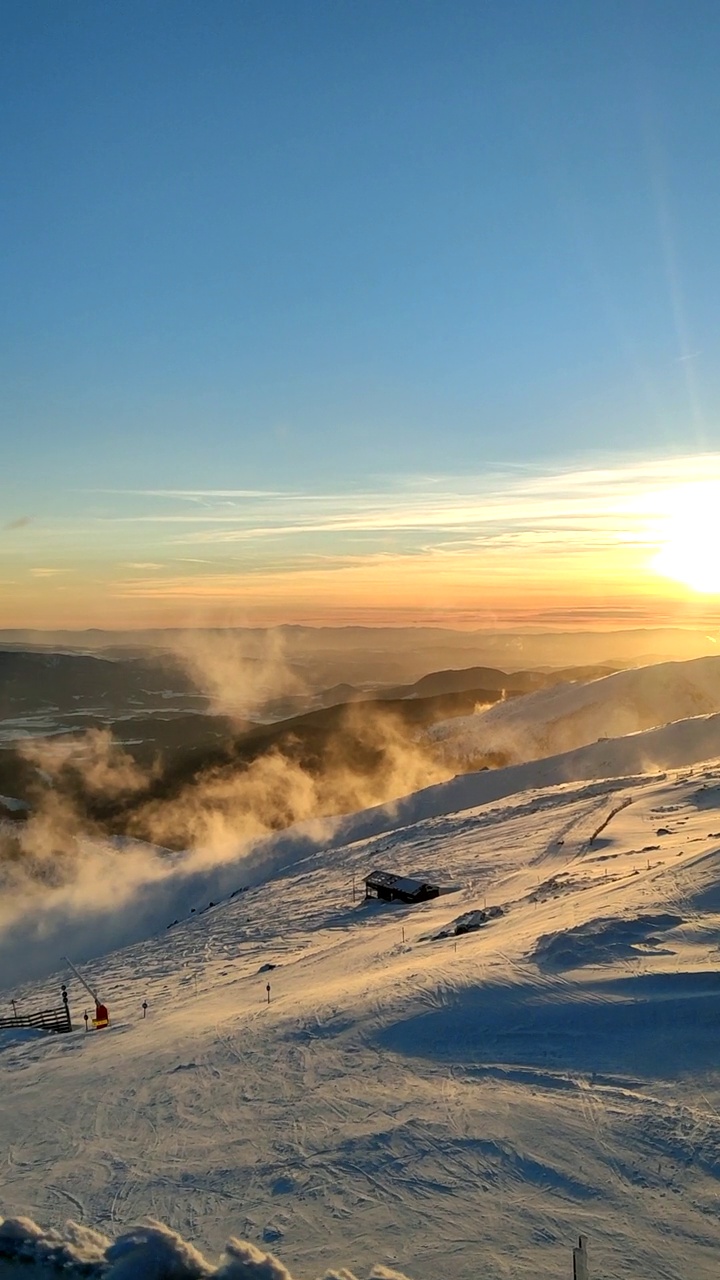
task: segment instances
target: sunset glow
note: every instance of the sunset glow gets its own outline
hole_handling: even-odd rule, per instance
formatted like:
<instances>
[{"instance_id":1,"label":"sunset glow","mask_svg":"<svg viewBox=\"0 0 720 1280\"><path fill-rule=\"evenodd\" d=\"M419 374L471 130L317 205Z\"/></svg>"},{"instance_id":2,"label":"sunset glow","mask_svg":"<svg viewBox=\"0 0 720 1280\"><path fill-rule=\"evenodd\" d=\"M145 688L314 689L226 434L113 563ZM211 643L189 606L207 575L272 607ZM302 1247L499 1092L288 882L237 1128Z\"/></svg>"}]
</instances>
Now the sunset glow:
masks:
<instances>
[{"instance_id":1,"label":"sunset glow","mask_svg":"<svg viewBox=\"0 0 720 1280\"><path fill-rule=\"evenodd\" d=\"M5 6L1 51L6 118L0 148L8 200L2 312L3 452L0 473L0 628L120 628L291 623L541 627L711 626L720 579L714 556L720 472L714 363L716 316L716 69L703 21L695 34L682 12L650 22L644 6L597 7L491 3L328 5L217 1L217 22L201 6L99 6L80 0L78 12L40 0Z\"/></svg>"},{"instance_id":2,"label":"sunset glow","mask_svg":"<svg viewBox=\"0 0 720 1280\"><path fill-rule=\"evenodd\" d=\"M713 595L720 594L720 485L715 479L679 487L671 496L669 512L662 535L662 544L652 563L653 569L660 574L683 584L700 594Z\"/></svg>"},{"instance_id":3,"label":"sunset glow","mask_svg":"<svg viewBox=\"0 0 720 1280\"><path fill-rule=\"evenodd\" d=\"M0 626L51 626L264 625L295 621L319 625L377 621L385 625L506 626L563 626L663 625L702 615L713 603L692 600L720 589L716 554L720 454L637 462L626 466L490 475L476 478L398 479L359 493L165 491L68 494L66 512L49 520L32 519L2 532L6 575L0 585Z\"/></svg>"}]
</instances>

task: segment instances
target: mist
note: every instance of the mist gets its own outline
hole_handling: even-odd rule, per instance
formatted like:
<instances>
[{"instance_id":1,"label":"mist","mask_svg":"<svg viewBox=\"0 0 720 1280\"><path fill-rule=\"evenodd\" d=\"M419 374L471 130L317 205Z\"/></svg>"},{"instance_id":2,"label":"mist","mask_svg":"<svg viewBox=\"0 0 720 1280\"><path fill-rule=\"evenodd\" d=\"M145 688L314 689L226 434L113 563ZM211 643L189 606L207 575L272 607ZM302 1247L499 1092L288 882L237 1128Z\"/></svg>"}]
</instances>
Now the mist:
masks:
<instances>
[{"instance_id":1,"label":"mist","mask_svg":"<svg viewBox=\"0 0 720 1280\"><path fill-rule=\"evenodd\" d=\"M27 1280L46 1280L61 1273L70 1280L86 1277L107 1280L197 1280L212 1276L220 1280L294 1280L281 1260L248 1241L230 1238L225 1246L224 1255L217 1266L209 1262L194 1245L163 1224L153 1221L123 1232L114 1242L97 1229L73 1222L67 1222L63 1230L45 1230L28 1218L0 1220L0 1276L9 1280L24 1276ZM371 1269L367 1280L409 1280L404 1274L379 1264ZM324 1271L323 1280L357 1280L354 1274L344 1269Z\"/></svg>"},{"instance_id":2,"label":"mist","mask_svg":"<svg viewBox=\"0 0 720 1280\"><path fill-rule=\"evenodd\" d=\"M331 838L339 816L391 801L451 776L450 766L436 759L434 749L394 716L365 707L348 707L337 730L314 756L293 758L292 739L285 751L273 747L250 762L228 759L158 794L161 772L158 763L144 771L106 730L92 730L72 740L34 740L22 749L36 776L28 818L0 823L0 970L4 986L52 972L67 951L82 960L165 929L172 920L272 874L288 857L288 844L276 850L264 838L289 828L292 848Z\"/></svg>"},{"instance_id":3,"label":"mist","mask_svg":"<svg viewBox=\"0 0 720 1280\"><path fill-rule=\"evenodd\" d=\"M173 638L172 652L200 691L207 696L212 713L239 720L261 714L268 702L284 697L299 697L308 692L307 683L287 660L285 638L280 630L270 630L264 633L261 651L247 634L233 630L213 631L185 631Z\"/></svg>"}]
</instances>

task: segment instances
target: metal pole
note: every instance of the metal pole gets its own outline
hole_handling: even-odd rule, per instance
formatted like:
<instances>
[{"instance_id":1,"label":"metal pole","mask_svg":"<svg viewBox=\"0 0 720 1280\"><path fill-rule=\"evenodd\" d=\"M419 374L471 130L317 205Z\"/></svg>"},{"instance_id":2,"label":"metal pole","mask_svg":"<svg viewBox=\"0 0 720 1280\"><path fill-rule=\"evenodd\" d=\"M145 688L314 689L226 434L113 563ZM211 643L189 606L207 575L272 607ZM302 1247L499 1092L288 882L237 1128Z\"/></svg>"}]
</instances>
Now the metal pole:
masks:
<instances>
[{"instance_id":1,"label":"metal pole","mask_svg":"<svg viewBox=\"0 0 720 1280\"><path fill-rule=\"evenodd\" d=\"M83 987L91 996L96 1005L103 1003L100 999L96 991L94 991L83 977L74 964L67 957L64 957L65 961Z\"/></svg>"}]
</instances>

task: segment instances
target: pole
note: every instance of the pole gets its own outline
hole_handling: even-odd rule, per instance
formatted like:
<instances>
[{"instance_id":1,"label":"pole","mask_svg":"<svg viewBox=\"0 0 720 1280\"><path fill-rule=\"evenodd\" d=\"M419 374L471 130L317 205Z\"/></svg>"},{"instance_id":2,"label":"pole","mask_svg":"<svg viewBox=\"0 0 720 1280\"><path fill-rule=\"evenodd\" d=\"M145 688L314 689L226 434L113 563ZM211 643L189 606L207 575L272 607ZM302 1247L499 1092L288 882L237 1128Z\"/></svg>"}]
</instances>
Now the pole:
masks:
<instances>
[{"instance_id":1,"label":"pole","mask_svg":"<svg viewBox=\"0 0 720 1280\"><path fill-rule=\"evenodd\" d=\"M65 955L64 959L67 964L85 990L89 993L96 1005L103 1003L97 994L83 977L74 964Z\"/></svg>"},{"instance_id":2,"label":"pole","mask_svg":"<svg viewBox=\"0 0 720 1280\"><path fill-rule=\"evenodd\" d=\"M68 1030L72 1031L72 1026L70 1014L67 990L66 986L63 982L61 986L62 999L67 1021Z\"/></svg>"},{"instance_id":3,"label":"pole","mask_svg":"<svg viewBox=\"0 0 720 1280\"><path fill-rule=\"evenodd\" d=\"M589 1280L587 1249L587 1237L580 1235L579 1240L578 1247L573 1249L573 1280Z\"/></svg>"}]
</instances>

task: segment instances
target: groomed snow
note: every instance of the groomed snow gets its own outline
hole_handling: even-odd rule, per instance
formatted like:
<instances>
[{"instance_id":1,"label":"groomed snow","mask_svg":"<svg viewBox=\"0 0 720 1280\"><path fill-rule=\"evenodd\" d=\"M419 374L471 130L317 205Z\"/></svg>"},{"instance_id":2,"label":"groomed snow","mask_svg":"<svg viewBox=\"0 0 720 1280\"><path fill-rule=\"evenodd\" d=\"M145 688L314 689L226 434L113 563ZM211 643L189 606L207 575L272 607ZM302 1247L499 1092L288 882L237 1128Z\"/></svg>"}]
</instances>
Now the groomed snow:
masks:
<instances>
[{"instance_id":1,"label":"groomed snow","mask_svg":"<svg viewBox=\"0 0 720 1280\"><path fill-rule=\"evenodd\" d=\"M81 1017L87 997L68 971L8 993L39 1007L68 979L71 1007L80 1030L64 1037L0 1038L2 1213L61 1229L66 1217L115 1238L151 1215L210 1257L218 1257L229 1235L278 1254L297 1280L339 1265L365 1276L375 1261L420 1280L517 1280L570 1274L569 1248L579 1231L591 1237L594 1278L706 1280L716 1276L720 1234L716 1199L720 1174L720 964L720 716L709 716L531 765L463 778L335 825L334 834L288 833L256 852L249 890L218 902L219 872L205 884L205 910L86 967L110 1008L111 1030L85 1034ZM443 896L419 907L353 902L353 886L375 865L442 884ZM499 906L504 912L461 937L432 938L466 913ZM223 868L227 892L242 869ZM284 1276L257 1268L227 1275Z\"/></svg>"}]
</instances>

